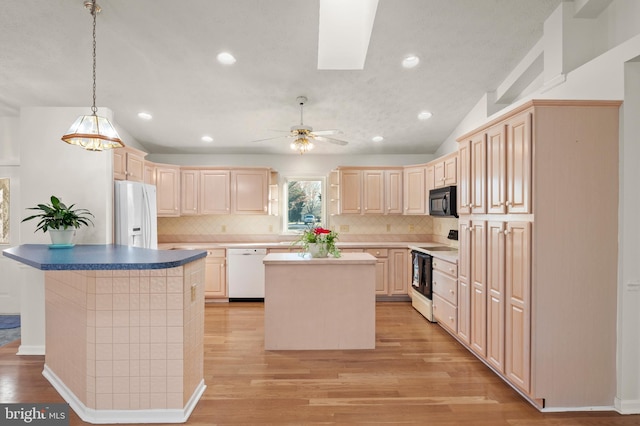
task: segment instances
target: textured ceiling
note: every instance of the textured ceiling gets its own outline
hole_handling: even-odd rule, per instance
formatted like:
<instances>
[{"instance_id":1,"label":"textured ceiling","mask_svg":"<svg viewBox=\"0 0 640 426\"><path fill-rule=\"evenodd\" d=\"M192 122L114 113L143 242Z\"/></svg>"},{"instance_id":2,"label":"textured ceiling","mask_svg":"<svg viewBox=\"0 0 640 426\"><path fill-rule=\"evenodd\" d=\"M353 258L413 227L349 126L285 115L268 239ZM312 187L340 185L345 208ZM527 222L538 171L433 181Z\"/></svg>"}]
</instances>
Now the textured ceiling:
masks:
<instances>
[{"instance_id":1,"label":"textured ceiling","mask_svg":"<svg viewBox=\"0 0 640 426\"><path fill-rule=\"evenodd\" d=\"M102 0L97 26L98 37L97 104L114 110L114 120L153 153L291 154L286 138L255 143L251 141L277 136L300 122L296 96L308 96L303 122L316 130L341 129L339 138L350 142L345 147L319 142L314 152L322 154L432 154L485 92L493 91L542 35L543 23L561 0L379 0L364 71L317 71L318 22L319 0ZM17 116L22 106L91 106L91 15L83 8L83 0L4 0L0 22L0 116ZM412 70L403 69L399 63L406 54L420 55L421 63ZM216 55L222 51L231 51L238 60L232 67L217 63ZM434 118L420 122L416 117L421 110L430 110ZM143 121L135 115L141 110L154 114L152 121ZM215 139L207 144L199 140L206 133ZM386 140L376 144L370 139L381 134Z\"/></svg>"}]
</instances>

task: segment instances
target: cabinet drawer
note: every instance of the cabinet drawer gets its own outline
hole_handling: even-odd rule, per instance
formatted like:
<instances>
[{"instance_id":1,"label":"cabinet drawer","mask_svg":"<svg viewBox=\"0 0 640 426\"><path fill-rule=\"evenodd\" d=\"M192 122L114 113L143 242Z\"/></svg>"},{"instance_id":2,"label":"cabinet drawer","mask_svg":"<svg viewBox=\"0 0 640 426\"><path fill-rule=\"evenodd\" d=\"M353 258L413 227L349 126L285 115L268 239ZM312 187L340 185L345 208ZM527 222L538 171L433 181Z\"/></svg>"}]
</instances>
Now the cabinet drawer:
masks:
<instances>
[{"instance_id":1,"label":"cabinet drawer","mask_svg":"<svg viewBox=\"0 0 640 426\"><path fill-rule=\"evenodd\" d=\"M441 297L446 300L454 306L457 306L457 280L447 275L443 274L439 271L434 270L432 278L433 292Z\"/></svg>"},{"instance_id":2,"label":"cabinet drawer","mask_svg":"<svg viewBox=\"0 0 640 426\"><path fill-rule=\"evenodd\" d=\"M434 257L432 263L434 271L439 271L445 274L447 274L457 278L458 272L456 263L449 262L438 258Z\"/></svg>"},{"instance_id":3,"label":"cabinet drawer","mask_svg":"<svg viewBox=\"0 0 640 426\"><path fill-rule=\"evenodd\" d=\"M457 333L457 308L446 301L436 294L433 294L433 313L434 317L438 323L444 326L449 329L454 333Z\"/></svg>"},{"instance_id":4,"label":"cabinet drawer","mask_svg":"<svg viewBox=\"0 0 640 426\"><path fill-rule=\"evenodd\" d=\"M360 253L364 252L364 249L356 248L343 248L345 249L340 249L341 252L346 253Z\"/></svg>"},{"instance_id":5,"label":"cabinet drawer","mask_svg":"<svg viewBox=\"0 0 640 426\"><path fill-rule=\"evenodd\" d=\"M207 249L207 256L210 257L216 257L225 258L226 256L226 249L214 248L216 249Z\"/></svg>"},{"instance_id":6,"label":"cabinet drawer","mask_svg":"<svg viewBox=\"0 0 640 426\"><path fill-rule=\"evenodd\" d=\"M384 257L388 257L388 249L384 248L372 248L370 249L365 249L365 252L370 254L377 258Z\"/></svg>"}]
</instances>

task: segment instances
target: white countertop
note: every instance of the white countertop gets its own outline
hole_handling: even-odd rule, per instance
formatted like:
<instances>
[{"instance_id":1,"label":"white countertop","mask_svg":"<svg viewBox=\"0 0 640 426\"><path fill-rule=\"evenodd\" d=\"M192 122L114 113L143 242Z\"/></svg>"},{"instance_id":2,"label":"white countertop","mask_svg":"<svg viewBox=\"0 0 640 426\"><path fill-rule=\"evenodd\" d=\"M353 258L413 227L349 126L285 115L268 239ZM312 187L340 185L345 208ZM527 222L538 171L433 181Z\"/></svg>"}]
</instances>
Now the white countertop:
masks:
<instances>
[{"instance_id":1,"label":"white countertop","mask_svg":"<svg viewBox=\"0 0 640 426\"><path fill-rule=\"evenodd\" d=\"M344 253L338 258L330 256L325 258L313 258L307 253L303 254L297 253L272 253L266 255L263 260L264 265L278 264L301 265L334 265L357 264L376 264L376 258L370 254L366 253Z\"/></svg>"}]
</instances>

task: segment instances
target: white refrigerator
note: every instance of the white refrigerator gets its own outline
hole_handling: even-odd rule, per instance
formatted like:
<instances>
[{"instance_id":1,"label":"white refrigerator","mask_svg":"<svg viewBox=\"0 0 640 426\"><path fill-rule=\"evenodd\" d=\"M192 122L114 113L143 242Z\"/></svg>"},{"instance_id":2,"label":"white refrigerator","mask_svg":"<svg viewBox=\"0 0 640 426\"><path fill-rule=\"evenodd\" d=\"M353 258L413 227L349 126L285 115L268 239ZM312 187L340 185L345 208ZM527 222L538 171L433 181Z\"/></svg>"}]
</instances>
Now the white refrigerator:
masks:
<instances>
[{"instance_id":1,"label":"white refrigerator","mask_svg":"<svg viewBox=\"0 0 640 426\"><path fill-rule=\"evenodd\" d=\"M115 181L115 207L115 243L118 244L144 248L157 249L157 221L156 186L130 181Z\"/></svg>"}]
</instances>

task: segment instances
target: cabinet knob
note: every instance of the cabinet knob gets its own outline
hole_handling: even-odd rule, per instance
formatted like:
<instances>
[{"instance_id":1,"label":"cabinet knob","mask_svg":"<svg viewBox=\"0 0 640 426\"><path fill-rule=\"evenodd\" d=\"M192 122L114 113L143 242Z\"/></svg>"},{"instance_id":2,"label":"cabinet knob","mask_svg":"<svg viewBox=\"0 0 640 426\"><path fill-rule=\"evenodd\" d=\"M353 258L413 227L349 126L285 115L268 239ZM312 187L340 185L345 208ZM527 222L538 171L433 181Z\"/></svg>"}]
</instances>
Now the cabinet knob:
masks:
<instances>
[{"instance_id":1,"label":"cabinet knob","mask_svg":"<svg viewBox=\"0 0 640 426\"><path fill-rule=\"evenodd\" d=\"M450 294L455 294L454 290L451 289L449 290Z\"/></svg>"},{"instance_id":2,"label":"cabinet knob","mask_svg":"<svg viewBox=\"0 0 640 426\"><path fill-rule=\"evenodd\" d=\"M437 283L436 281L433 281L433 285L434 287L438 284Z\"/></svg>"},{"instance_id":3,"label":"cabinet knob","mask_svg":"<svg viewBox=\"0 0 640 426\"><path fill-rule=\"evenodd\" d=\"M449 268L449 271L453 274L455 271L453 268Z\"/></svg>"},{"instance_id":4,"label":"cabinet knob","mask_svg":"<svg viewBox=\"0 0 640 426\"><path fill-rule=\"evenodd\" d=\"M469 206L471 208L475 207L474 206L473 203L469 203L468 207Z\"/></svg>"},{"instance_id":5,"label":"cabinet knob","mask_svg":"<svg viewBox=\"0 0 640 426\"><path fill-rule=\"evenodd\" d=\"M506 204L507 207L509 207L513 204L509 201L507 201Z\"/></svg>"},{"instance_id":6,"label":"cabinet knob","mask_svg":"<svg viewBox=\"0 0 640 426\"><path fill-rule=\"evenodd\" d=\"M376 253L377 256L381 254L380 253L378 250Z\"/></svg>"},{"instance_id":7,"label":"cabinet knob","mask_svg":"<svg viewBox=\"0 0 640 426\"><path fill-rule=\"evenodd\" d=\"M510 232L510 231L506 229L502 232L504 232L504 235L508 235Z\"/></svg>"},{"instance_id":8,"label":"cabinet knob","mask_svg":"<svg viewBox=\"0 0 640 426\"><path fill-rule=\"evenodd\" d=\"M454 320L455 319L451 316L449 316L449 319L452 323Z\"/></svg>"}]
</instances>

